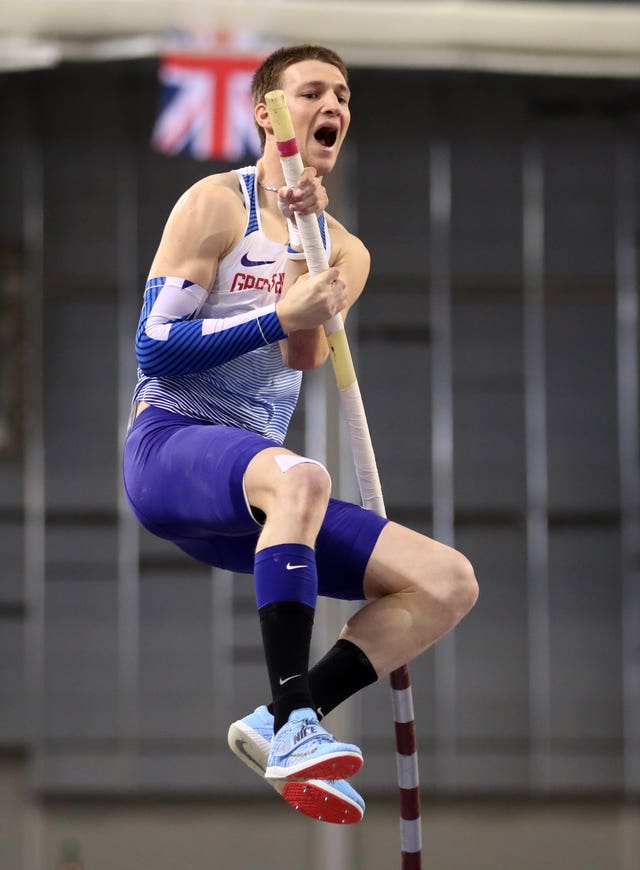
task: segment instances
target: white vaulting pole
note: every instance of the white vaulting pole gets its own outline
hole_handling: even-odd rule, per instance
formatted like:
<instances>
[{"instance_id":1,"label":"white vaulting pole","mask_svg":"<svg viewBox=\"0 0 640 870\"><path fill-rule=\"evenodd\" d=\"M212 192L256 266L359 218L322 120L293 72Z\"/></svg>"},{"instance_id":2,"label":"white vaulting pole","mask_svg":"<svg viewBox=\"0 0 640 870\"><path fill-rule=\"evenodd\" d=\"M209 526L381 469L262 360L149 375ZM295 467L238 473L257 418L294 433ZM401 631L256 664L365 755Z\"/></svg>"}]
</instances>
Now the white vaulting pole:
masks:
<instances>
[{"instance_id":1,"label":"white vaulting pole","mask_svg":"<svg viewBox=\"0 0 640 870\"><path fill-rule=\"evenodd\" d=\"M324 327L341 402L348 429L363 507L382 516L386 516L381 486L370 433L342 317L339 313L325 323ZM413 703L408 666L404 665L390 675L396 738L397 766L400 797L402 870L419 870L422 866L419 779ZM295 188L304 168L298 149L293 126L283 91L275 90L265 96L287 186ZM310 273L315 274L327 270L329 266L317 219L314 215L296 215L296 221Z\"/></svg>"}]
</instances>

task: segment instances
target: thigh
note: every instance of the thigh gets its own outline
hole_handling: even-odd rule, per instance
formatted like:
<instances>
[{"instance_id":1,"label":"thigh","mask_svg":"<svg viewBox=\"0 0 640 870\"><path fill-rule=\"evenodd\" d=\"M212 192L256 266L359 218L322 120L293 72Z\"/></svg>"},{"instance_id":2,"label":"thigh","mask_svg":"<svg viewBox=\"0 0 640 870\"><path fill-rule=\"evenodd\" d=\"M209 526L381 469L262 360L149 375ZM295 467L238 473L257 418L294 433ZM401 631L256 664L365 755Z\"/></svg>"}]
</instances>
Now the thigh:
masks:
<instances>
[{"instance_id":1,"label":"thigh","mask_svg":"<svg viewBox=\"0 0 640 870\"><path fill-rule=\"evenodd\" d=\"M330 499L324 521L317 539L316 552L318 571L318 593L327 597L350 600L362 600L366 598L364 587L365 576L371 555L375 548L381 533L387 524L387 520L356 505L335 499Z\"/></svg>"},{"instance_id":2,"label":"thigh","mask_svg":"<svg viewBox=\"0 0 640 870\"><path fill-rule=\"evenodd\" d=\"M373 550L366 569L364 588L367 599L375 599L394 593L421 588L427 589L436 596L445 595L450 587L452 573L463 571L468 563L464 556L452 548L435 540L394 522L389 522L379 537Z\"/></svg>"},{"instance_id":3,"label":"thigh","mask_svg":"<svg viewBox=\"0 0 640 870\"><path fill-rule=\"evenodd\" d=\"M258 532L249 535L235 536L227 536L212 534L200 537L188 537L172 535L169 539L191 557L209 566L223 569L236 573L253 574L255 551Z\"/></svg>"},{"instance_id":4,"label":"thigh","mask_svg":"<svg viewBox=\"0 0 640 870\"><path fill-rule=\"evenodd\" d=\"M255 534L260 529L248 506L243 489L243 476L248 463L260 451L274 446L274 442L246 430L201 423L190 418L149 407L139 415L128 436L125 447L123 469L125 489L132 508L142 525L162 537L203 539L213 535L239 536Z\"/></svg>"}]
</instances>

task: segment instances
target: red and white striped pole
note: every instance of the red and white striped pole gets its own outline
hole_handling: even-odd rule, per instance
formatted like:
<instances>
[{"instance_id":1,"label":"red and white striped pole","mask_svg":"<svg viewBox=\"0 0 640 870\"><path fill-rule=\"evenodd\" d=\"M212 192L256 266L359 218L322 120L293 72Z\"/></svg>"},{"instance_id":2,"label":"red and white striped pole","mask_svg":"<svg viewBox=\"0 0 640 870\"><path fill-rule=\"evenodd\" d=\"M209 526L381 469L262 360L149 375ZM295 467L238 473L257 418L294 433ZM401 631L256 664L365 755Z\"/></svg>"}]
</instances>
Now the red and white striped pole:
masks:
<instances>
[{"instance_id":1,"label":"red and white striped pole","mask_svg":"<svg viewBox=\"0 0 640 870\"><path fill-rule=\"evenodd\" d=\"M420 801L419 773L414 712L409 670L406 664L390 674L396 743L396 753L398 781L400 800L402 870L421 870L422 839Z\"/></svg>"},{"instance_id":2,"label":"red and white striped pole","mask_svg":"<svg viewBox=\"0 0 640 870\"><path fill-rule=\"evenodd\" d=\"M341 402L349 433L357 477L364 507L382 516L386 515L380 480L367 421L342 317L339 313L324 325ZM409 669L405 664L390 675L392 691L400 798L402 870L421 870L421 828L419 778L414 714ZM298 149L293 126L283 91L277 90L266 94L265 98L276 140L286 184L294 188L304 168ZM316 274L329 268L317 220L313 215L297 215L296 219L310 274Z\"/></svg>"}]
</instances>

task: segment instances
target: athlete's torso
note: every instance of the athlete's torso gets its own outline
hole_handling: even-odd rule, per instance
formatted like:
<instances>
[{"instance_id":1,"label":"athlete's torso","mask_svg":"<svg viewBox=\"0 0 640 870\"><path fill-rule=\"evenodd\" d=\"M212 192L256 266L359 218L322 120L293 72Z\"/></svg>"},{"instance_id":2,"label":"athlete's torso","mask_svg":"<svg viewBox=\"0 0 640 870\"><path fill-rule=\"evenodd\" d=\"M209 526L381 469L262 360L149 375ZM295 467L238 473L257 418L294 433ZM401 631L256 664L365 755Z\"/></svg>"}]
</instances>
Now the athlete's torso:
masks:
<instances>
[{"instance_id":1,"label":"athlete's torso","mask_svg":"<svg viewBox=\"0 0 640 870\"><path fill-rule=\"evenodd\" d=\"M148 377L139 372L133 401L142 400L162 408L209 422L249 429L282 444L298 398L302 374L283 365L280 349L277 343L255 350L206 371L171 377ZM247 224L243 237L233 249L220 260L213 287L197 314L198 318L223 318L245 313L279 301L287 258L286 245L272 241L263 233L258 200L255 167L246 167L237 171L247 214ZM322 218L321 223L330 255L330 240Z\"/></svg>"}]
</instances>

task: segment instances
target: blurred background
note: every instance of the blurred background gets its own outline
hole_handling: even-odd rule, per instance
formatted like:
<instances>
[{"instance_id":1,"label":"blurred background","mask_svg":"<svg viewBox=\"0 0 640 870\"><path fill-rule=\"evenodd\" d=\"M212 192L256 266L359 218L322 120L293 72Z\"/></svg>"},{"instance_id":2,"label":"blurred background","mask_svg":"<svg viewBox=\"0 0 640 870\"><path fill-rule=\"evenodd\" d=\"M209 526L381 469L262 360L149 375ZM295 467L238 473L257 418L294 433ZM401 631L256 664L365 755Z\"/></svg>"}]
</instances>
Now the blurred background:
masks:
<instances>
[{"instance_id":1,"label":"blurred background","mask_svg":"<svg viewBox=\"0 0 640 870\"><path fill-rule=\"evenodd\" d=\"M365 241L372 254L372 278L348 326L390 517L461 548L474 564L482 591L477 606L457 630L411 666L421 766L425 870L638 870L640 864L640 517L638 434L638 253L640 246L640 9L637 3L437 2L126 0L6 1L0 12L0 643L0 867L4 870L172 870L183 867L247 870L265 865L308 870L388 870L401 865L391 695L385 680L332 714L331 728L362 745L367 763L355 782L369 806L363 823L350 829L319 825L295 814L226 749L227 725L264 700L266 687L251 578L207 569L139 529L122 496L120 456L135 375L133 340L146 275L169 210L182 191L201 176L251 162L249 133L214 142L197 125L207 101L189 119L193 135L154 145L176 51L197 55L219 85L224 64L239 68L278 45L317 40L341 52L351 69L352 127L339 169L327 180L333 212ZM287 444L327 461L339 496L358 499L331 372L309 375ZM330 644L349 607L321 605L314 657Z\"/></svg>"}]
</instances>

